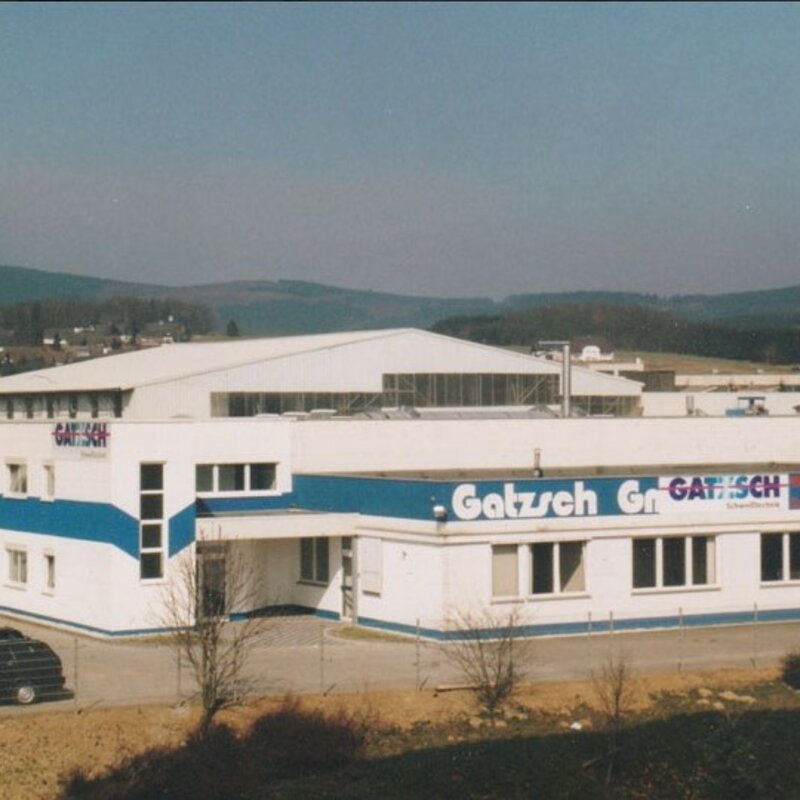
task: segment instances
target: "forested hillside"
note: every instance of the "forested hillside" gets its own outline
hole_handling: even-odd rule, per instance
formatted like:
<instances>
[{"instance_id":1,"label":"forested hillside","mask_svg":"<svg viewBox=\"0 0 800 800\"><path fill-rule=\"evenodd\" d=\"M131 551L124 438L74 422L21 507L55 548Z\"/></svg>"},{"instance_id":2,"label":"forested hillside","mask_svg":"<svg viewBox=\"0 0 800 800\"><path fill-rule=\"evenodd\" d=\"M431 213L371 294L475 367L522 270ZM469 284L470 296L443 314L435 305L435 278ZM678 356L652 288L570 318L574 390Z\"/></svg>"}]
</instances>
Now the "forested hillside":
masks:
<instances>
[{"instance_id":1,"label":"forested hillside","mask_svg":"<svg viewBox=\"0 0 800 800\"><path fill-rule=\"evenodd\" d=\"M800 328L793 326L744 328L721 322L693 322L664 311L633 306L599 304L595 305L562 305L513 311L500 315L449 318L434 325L433 331L489 344L534 346L542 339L571 339L588 336L604 337L611 340L615 349L658 351L775 363L789 363L800 361Z\"/></svg>"}]
</instances>

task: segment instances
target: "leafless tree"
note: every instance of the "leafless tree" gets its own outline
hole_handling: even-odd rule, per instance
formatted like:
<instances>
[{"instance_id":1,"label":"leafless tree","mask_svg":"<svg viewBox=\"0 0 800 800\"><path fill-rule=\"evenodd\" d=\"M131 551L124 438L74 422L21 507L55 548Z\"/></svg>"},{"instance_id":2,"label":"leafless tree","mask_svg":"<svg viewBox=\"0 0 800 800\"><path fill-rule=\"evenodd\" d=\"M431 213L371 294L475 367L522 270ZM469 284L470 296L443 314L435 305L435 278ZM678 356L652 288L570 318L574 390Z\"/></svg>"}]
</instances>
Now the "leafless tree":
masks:
<instances>
[{"instance_id":1,"label":"leafless tree","mask_svg":"<svg viewBox=\"0 0 800 800\"><path fill-rule=\"evenodd\" d=\"M524 676L524 663L529 653L530 643L518 637L518 614L516 610L501 618L492 614L489 609L478 612L458 612L449 622L449 641L444 646L445 655L459 670L469 686L475 690L478 699L493 725L498 711L510 698L514 690Z\"/></svg>"},{"instance_id":2,"label":"leafless tree","mask_svg":"<svg viewBox=\"0 0 800 800\"><path fill-rule=\"evenodd\" d=\"M240 702L244 692L243 672L249 654L264 634L267 622L264 618L252 613L256 609L258 600L253 566L235 545L221 540L199 540L179 556L171 567L170 578L164 592L160 623L170 631L169 636L178 659L188 664L194 677L202 709L199 731L205 735L218 711Z\"/></svg>"},{"instance_id":3,"label":"leafless tree","mask_svg":"<svg viewBox=\"0 0 800 800\"><path fill-rule=\"evenodd\" d=\"M627 655L610 653L603 666L600 673L594 680L594 691L602 718L606 741L604 756L588 762L587 766L605 764L605 773L603 781L605 793L611 795L619 761L621 733L631 712L636 689L634 674Z\"/></svg>"}]
</instances>

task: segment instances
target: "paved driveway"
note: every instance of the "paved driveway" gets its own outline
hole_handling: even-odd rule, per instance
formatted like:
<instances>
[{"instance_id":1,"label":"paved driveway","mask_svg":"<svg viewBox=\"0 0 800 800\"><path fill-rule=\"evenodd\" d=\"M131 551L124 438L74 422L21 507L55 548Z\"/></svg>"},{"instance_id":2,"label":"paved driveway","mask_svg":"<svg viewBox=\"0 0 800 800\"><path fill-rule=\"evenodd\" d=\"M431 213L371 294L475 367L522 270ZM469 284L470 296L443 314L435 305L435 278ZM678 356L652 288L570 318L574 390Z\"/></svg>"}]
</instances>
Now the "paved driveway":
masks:
<instances>
[{"instance_id":1,"label":"paved driveway","mask_svg":"<svg viewBox=\"0 0 800 800\"><path fill-rule=\"evenodd\" d=\"M335 635L340 625L307 615L271 619L266 634L252 650L247 669L248 686L256 693L336 691L360 691L379 688L406 688L461 682L461 677L446 655L445 645L411 639L391 641L346 639ZM741 667L774 665L788 650L800 647L800 623L763 624L671 631L533 639L527 649L527 674L534 680L584 679L600 668L611 652L625 655L636 670L644 672L674 672L730 666ZM41 708L172 702L191 696L193 681L185 664L180 670L173 649L157 641L113 641L96 639L8 619L4 621L50 643L63 660L68 686L75 694L73 699L37 706ZM3 706L3 713L28 713L32 710Z\"/></svg>"}]
</instances>

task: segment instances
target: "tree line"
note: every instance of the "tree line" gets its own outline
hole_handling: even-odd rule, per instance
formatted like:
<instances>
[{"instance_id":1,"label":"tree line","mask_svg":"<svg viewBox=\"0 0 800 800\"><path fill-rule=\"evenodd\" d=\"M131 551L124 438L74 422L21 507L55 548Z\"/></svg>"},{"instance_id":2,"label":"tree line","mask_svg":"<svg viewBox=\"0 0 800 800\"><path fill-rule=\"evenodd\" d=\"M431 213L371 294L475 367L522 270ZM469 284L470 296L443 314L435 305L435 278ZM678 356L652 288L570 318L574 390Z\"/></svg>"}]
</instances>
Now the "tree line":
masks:
<instances>
[{"instance_id":1,"label":"tree line","mask_svg":"<svg viewBox=\"0 0 800 800\"><path fill-rule=\"evenodd\" d=\"M431 328L435 332L493 345L522 345L535 347L538 341L548 339L573 339L590 336L610 339L616 349L666 352L770 363L791 363L800 361L800 325L790 325L742 327L731 322L695 322L678 317L671 313L650 308L607 304L562 305L511 311L501 315L452 317L438 322Z\"/></svg>"}]
</instances>

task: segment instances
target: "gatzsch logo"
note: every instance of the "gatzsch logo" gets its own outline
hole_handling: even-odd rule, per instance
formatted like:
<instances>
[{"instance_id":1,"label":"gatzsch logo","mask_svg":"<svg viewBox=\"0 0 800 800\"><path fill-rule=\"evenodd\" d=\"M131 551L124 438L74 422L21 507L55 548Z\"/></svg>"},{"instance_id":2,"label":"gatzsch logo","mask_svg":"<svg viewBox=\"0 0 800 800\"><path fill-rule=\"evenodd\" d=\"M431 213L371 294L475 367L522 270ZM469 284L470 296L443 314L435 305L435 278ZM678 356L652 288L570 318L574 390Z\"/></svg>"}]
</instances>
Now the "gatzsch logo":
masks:
<instances>
[{"instance_id":1,"label":"gatzsch logo","mask_svg":"<svg viewBox=\"0 0 800 800\"><path fill-rule=\"evenodd\" d=\"M676 477L671 479L666 487L671 499L677 501L687 501L729 499L741 500L751 498L756 499L777 498L781 496L781 480L779 475L738 475L734 476L712 476Z\"/></svg>"},{"instance_id":2,"label":"gatzsch logo","mask_svg":"<svg viewBox=\"0 0 800 800\"><path fill-rule=\"evenodd\" d=\"M74 423L56 423L52 433L55 445L59 447L94 448L106 448L110 433L107 423L72 422Z\"/></svg>"}]
</instances>

